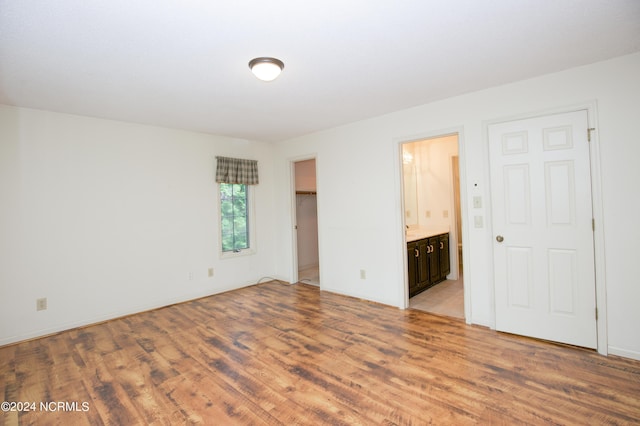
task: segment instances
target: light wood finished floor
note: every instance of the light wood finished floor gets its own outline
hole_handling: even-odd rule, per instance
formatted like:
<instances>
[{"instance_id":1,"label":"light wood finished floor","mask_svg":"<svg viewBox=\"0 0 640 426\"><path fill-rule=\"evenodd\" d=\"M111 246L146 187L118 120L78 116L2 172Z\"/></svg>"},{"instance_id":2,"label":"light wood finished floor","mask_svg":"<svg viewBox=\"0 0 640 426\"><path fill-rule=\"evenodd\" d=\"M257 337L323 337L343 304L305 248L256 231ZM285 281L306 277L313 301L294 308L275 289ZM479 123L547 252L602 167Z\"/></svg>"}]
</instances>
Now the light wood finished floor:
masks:
<instances>
[{"instance_id":1,"label":"light wood finished floor","mask_svg":"<svg viewBox=\"0 0 640 426\"><path fill-rule=\"evenodd\" d=\"M465 325L463 321L412 310L404 310L319 291L317 287L305 284L287 285L271 282L35 340L0 348L0 388L6 401L75 401L88 403L89 411L0 413L3 424L104 424L119 425L206 424L331 425L476 424L638 424L640 420L640 362L495 332L484 328Z\"/></svg>"}]
</instances>

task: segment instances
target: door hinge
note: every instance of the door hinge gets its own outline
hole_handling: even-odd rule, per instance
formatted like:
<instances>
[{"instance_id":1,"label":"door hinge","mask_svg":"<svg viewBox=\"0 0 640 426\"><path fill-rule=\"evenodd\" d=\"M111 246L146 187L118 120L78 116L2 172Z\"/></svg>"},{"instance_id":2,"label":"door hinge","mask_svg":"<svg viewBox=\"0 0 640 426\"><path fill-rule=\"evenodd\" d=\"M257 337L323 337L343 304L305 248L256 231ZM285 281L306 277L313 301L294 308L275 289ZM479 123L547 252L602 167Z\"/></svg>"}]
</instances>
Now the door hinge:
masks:
<instances>
[{"instance_id":1,"label":"door hinge","mask_svg":"<svg viewBox=\"0 0 640 426\"><path fill-rule=\"evenodd\" d=\"M598 319L598 309L596 306L595 311L595 318L597 322Z\"/></svg>"},{"instance_id":2,"label":"door hinge","mask_svg":"<svg viewBox=\"0 0 640 426\"><path fill-rule=\"evenodd\" d=\"M588 138L588 142L591 142L591 132L595 130L595 128L588 128L587 131Z\"/></svg>"},{"instance_id":3,"label":"door hinge","mask_svg":"<svg viewBox=\"0 0 640 426\"><path fill-rule=\"evenodd\" d=\"M596 219L592 218L592 230L595 231L595 220Z\"/></svg>"}]
</instances>

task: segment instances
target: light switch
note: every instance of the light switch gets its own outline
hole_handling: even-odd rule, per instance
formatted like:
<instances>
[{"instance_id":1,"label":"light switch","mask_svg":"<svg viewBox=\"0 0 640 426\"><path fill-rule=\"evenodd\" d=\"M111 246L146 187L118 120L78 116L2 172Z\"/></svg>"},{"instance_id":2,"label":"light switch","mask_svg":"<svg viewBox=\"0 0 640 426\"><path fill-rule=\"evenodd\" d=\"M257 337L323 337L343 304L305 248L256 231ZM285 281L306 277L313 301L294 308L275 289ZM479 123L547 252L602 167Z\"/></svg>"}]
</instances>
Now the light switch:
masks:
<instances>
[{"instance_id":1,"label":"light switch","mask_svg":"<svg viewBox=\"0 0 640 426\"><path fill-rule=\"evenodd\" d=\"M482 228L483 226L483 216L474 216L474 220L475 228Z\"/></svg>"},{"instance_id":2,"label":"light switch","mask_svg":"<svg viewBox=\"0 0 640 426\"><path fill-rule=\"evenodd\" d=\"M476 208L482 208L482 197L480 196L474 196L473 199L473 207Z\"/></svg>"}]
</instances>

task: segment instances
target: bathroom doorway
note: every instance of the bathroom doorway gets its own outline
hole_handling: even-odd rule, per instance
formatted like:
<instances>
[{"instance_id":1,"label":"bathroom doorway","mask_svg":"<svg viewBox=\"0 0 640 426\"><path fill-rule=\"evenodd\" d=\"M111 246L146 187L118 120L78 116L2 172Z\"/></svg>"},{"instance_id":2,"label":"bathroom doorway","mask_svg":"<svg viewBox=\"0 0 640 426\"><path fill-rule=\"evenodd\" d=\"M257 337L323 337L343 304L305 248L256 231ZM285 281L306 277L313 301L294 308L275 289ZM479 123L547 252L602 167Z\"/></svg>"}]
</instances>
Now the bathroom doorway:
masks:
<instances>
[{"instance_id":1,"label":"bathroom doorway","mask_svg":"<svg viewBox=\"0 0 640 426\"><path fill-rule=\"evenodd\" d=\"M293 168L295 187L295 223L294 227L295 233L295 263L297 270L297 281L317 286L320 285L318 239L317 195L316 174L316 160L313 158L294 162Z\"/></svg>"},{"instance_id":2,"label":"bathroom doorway","mask_svg":"<svg viewBox=\"0 0 640 426\"><path fill-rule=\"evenodd\" d=\"M402 148L403 187L404 199L403 211L405 216L406 234L405 240L408 245L420 238L448 234L448 252L450 272L436 282L427 284L426 288L409 298L409 308L416 309L452 317L464 319L464 293L460 191L459 150L458 133L403 143ZM415 250L408 254L409 277L411 275L411 255ZM419 256L424 255L418 251Z\"/></svg>"}]
</instances>

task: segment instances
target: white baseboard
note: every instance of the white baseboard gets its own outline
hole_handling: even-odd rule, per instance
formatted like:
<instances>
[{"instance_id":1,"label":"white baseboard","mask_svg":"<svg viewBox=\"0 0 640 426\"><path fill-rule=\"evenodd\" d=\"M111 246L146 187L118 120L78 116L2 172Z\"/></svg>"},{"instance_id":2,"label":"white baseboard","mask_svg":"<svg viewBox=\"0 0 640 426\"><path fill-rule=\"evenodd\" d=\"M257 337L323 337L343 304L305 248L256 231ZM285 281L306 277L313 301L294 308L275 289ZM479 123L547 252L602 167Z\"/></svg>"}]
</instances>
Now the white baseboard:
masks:
<instances>
[{"instance_id":1,"label":"white baseboard","mask_svg":"<svg viewBox=\"0 0 640 426\"><path fill-rule=\"evenodd\" d=\"M612 346L608 346L608 353L611 355L615 355L627 358L638 360L640 360L640 352L623 349Z\"/></svg>"}]
</instances>

